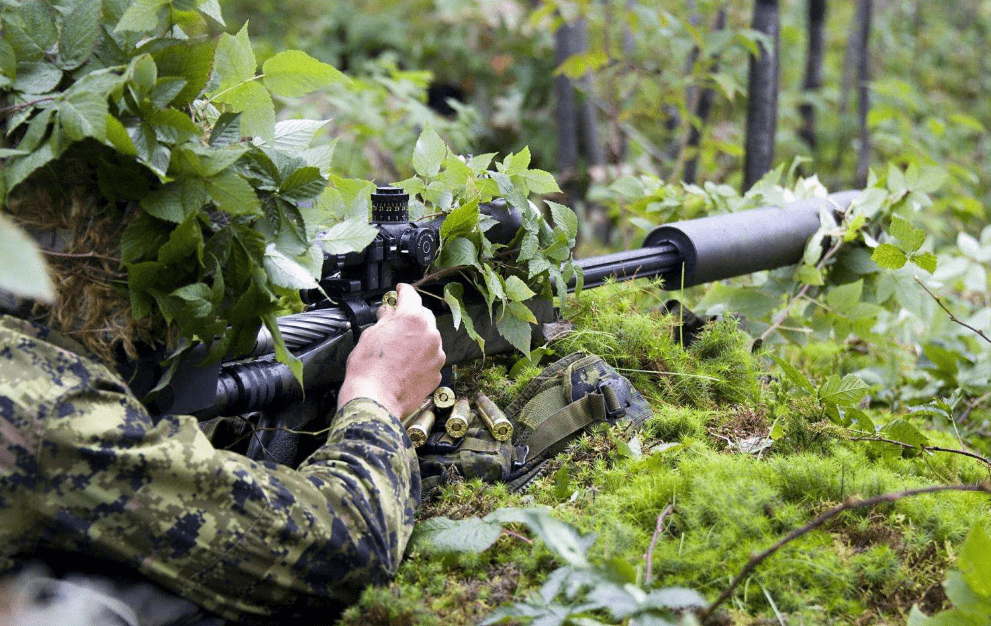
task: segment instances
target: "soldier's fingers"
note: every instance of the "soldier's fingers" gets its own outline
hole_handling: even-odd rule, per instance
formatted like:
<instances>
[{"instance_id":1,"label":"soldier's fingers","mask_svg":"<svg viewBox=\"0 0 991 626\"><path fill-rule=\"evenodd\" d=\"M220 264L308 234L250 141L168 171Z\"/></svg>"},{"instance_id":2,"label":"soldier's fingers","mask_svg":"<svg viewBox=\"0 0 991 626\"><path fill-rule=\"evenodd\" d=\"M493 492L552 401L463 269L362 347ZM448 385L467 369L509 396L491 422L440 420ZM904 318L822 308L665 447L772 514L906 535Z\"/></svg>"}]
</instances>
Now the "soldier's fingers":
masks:
<instances>
[{"instance_id":1,"label":"soldier's fingers","mask_svg":"<svg viewBox=\"0 0 991 626\"><path fill-rule=\"evenodd\" d=\"M406 309L415 308L422 306L422 299L413 286L405 283L401 283L397 286L398 300L397 309L402 308Z\"/></svg>"}]
</instances>

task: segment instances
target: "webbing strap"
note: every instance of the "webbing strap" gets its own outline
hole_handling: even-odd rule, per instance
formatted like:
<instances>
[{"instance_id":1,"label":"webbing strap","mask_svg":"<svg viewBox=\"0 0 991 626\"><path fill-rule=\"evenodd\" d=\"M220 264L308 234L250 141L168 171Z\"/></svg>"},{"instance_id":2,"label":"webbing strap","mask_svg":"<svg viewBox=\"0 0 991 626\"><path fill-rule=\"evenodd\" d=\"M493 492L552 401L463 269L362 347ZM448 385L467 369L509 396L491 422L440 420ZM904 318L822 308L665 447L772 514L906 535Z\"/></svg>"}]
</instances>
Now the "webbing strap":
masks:
<instances>
[{"instance_id":1,"label":"webbing strap","mask_svg":"<svg viewBox=\"0 0 991 626\"><path fill-rule=\"evenodd\" d=\"M574 434L595 422L606 419L606 409L603 395L595 393L587 395L579 400L565 406L536 427L528 442L530 458L537 458L549 448L555 444L568 439Z\"/></svg>"},{"instance_id":2,"label":"webbing strap","mask_svg":"<svg viewBox=\"0 0 991 626\"><path fill-rule=\"evenodd\" d=\"M491 439L487 440L465 435L458 449L460 451L466 451L486 453L499 453L504 443Z\"/></svg>"}]
</instances>

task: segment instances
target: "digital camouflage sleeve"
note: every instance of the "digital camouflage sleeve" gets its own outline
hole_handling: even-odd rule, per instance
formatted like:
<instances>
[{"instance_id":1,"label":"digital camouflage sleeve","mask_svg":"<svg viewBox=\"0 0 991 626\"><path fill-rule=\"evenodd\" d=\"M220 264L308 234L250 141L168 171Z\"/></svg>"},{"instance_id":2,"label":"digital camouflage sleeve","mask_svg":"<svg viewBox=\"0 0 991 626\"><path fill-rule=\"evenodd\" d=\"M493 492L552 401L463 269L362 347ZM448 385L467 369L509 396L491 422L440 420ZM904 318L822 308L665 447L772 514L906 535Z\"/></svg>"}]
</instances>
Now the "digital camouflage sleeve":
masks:
<instances>
[{"instance_id":1,"label":"digital camouflage sleeve","mask_svg":"<svg viewBox=\"0 0 991 626\"><path fill-rule=\"evenodd\" d=\"M178 594L229 619L301 612L317 607L354 602L365 585L385 581L395 574L411 531L420 488L419 472L411 444L398 421L370 399L350 401L332 420L328 442L297 469L252 461L238 454L214 449L191 416L169 416L153 419L111 369L85 356L82 347L65 337L13 317L0 315L0 575L43 549L67 550L124 563Z\"/></svg>"}]
</instances>

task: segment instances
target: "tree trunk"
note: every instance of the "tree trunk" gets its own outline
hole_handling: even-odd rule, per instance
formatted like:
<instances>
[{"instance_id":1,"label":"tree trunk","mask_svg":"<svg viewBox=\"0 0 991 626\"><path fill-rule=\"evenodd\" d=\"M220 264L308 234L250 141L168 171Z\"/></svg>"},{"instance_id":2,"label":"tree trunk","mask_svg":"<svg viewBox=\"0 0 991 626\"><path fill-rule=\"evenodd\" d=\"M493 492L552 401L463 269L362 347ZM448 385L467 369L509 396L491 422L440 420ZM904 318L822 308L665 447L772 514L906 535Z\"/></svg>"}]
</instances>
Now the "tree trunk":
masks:
<instances>
[{"instance_id":1,"label":"tree trunk","mask_svg":"<svg viewBox=\"0 0 991 626\"><path fill-rule=\"evenodd\" d=\"M859 27L859 44L858 48L859 56L857 65L858 85L858 120L860 135L856 173L857 186L861 188L865 187L867 183L871 151L871 137L867 122L870 103L870 48L869 44L872 16L872 6L873 0L858 0L858 12L862 18Z\"/></svg>"},{"instance_id":2,"label":"tree trunk","mask_svg":"<svg viewBox=\"0 0 991 626\"><path fill-rule=\"evenodd\" d=\"M746 128L743 189L748 189L772 168L773 160L777 115L780 26L778 0L755 0L752 28L769 36L772 42L770 50L762 46L759 56L751 56L749 72L749 98Z\"/></svg>"},{"instance_id":3,"label":"tree trunk","mask_svg":"<svg viewBox=\"0 0 991 626\"><path fill-rule=\"evenodd\" d=\"M558 156L557 161L560 183L569 203L573 203L578 191L576 187L578 160L577 131L577 109L574 89L570 79L563 75L557 75L554 80L554 88L556 99L556 117L558 141ZM556 65L560 66L572 53L575 28L565 23L556 31Z\"/></svg>"},{"instance_id":4,"label":"tree trunk","mask_svg":"<svg viewBox=\"0 0 991 626\"><path fill-rule=\"evenodd\" d=\"M698 150L701 140L701 135L710 114L716 91L710 87L706 87L699 95L695 107L693 123L689 126L689 133L686 142L686 149L695 152L686 162L683 170L682 181L693 185L696 181L699 157ZM714 30L719 31L725 27L726 17L726 7L720 7L714 26ZM714 58L711 74L718 73L719 58Z\"/></svg>"},{"instance_id":5,"label":"tree trunk","mask_svg":"<svg viewBox=\"0 0 991 626\"><path fill-rule=\"evenodd\" d=\"M581 91L584 95L578 108L581 131L582 146L587 157L589 166L600 168L605 165L605 158L600 136L598 113L593 99L595 95L591 72L579 79L581 86ZM587 22L586 18L580 18L575 25L575 42L578 46L572 53L584 53L588 51L588 41Z\"/></svg>"},{"instance_id":6,"label":"tree trunk","mask_svg":"<svg viewBox=\"0 0 991 626\"><path fill-rule=\"evenodd\" d=\"M808 35L807 58L803 88L807 98L800 106L800 113L802 120L802 127L798 134L810 147L814 151L816 147L816 113L812 98L822 86L822 72L824 56L825 20L827 4L826 0L808 0Z\"/></svg>"}]
</instances>

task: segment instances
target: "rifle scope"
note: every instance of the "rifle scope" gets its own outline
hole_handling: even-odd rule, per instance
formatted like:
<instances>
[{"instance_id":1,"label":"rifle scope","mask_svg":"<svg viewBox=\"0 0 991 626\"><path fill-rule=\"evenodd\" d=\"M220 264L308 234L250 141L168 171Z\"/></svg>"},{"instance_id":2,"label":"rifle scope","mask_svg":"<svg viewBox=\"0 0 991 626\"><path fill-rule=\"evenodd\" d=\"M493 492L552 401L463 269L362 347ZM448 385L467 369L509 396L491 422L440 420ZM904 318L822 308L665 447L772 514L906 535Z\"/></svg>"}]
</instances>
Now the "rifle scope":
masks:
<instances>
[{"instance_id":1,"label":"rifle scope","mask_svg":"<svg viewBox=\"0 0 991 626\"><path fill-rule=\"evenodd\" d=\"M824 197L792 202L782 207L769 207L672 223L657 227L649 233L640 249L575 260L575 264L583 269L585 287L596 287L610 279L661 278L665 289L671 290L795 264L801 260L807 241L820 228L820 210L843 212L860 195L860 191L844 191ZM569 291L575 291L575 279L568 283Z\"/></svg>"}]
</instances>

